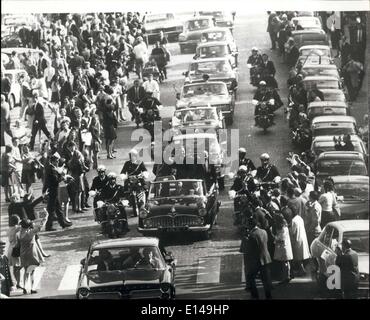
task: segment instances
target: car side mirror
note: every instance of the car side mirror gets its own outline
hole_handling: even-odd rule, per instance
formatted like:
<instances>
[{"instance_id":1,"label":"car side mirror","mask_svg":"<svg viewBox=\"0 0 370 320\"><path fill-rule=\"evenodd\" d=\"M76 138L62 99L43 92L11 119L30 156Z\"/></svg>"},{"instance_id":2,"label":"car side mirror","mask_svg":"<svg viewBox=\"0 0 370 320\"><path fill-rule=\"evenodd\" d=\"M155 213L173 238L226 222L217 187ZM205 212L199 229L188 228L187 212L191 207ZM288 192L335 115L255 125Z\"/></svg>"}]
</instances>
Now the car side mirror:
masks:
<instances>
[{"instance_id":1,"label":"car side mirror","mask_svg":"<svg viewBox=\"0 0 370 320\"><path fill-rule=\"evenodd\" d=\"M86 261L86 260L84 257L80 262L81 265L84 266Z\"/></svg>"}]
</instances>

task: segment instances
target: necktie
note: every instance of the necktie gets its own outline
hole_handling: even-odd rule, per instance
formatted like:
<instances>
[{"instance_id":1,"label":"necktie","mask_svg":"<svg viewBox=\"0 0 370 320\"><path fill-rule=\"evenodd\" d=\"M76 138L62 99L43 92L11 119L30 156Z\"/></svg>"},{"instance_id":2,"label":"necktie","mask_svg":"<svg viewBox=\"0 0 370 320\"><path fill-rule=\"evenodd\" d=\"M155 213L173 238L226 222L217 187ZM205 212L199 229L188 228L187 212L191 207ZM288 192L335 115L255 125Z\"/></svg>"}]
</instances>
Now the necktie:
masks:
<instances>
[{"instance_id":1,"label":"necktie","mask_svg":"<svg viewBox=\"0 0 370 320\"><path fill-rule=\"evenodd\" d=\"M136 88L135 91L135 97L137 101L138 99L138 88Z\"/></svg>"}]
</instances>

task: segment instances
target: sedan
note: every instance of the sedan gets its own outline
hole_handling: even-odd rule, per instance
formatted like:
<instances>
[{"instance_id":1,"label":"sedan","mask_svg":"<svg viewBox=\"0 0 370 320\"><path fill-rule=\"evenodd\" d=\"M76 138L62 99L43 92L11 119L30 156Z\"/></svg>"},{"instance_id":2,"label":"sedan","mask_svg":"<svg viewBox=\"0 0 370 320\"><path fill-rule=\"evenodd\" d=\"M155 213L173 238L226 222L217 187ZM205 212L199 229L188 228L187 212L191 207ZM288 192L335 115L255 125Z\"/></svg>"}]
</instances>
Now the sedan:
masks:
<instances>
[{"instance_id":1,"label":"sedan","mask_svg":"<svg viewBox=\"0 0 370 320\"><path fill-rule=\"evenodd\" d=\"M326 115L330 116L339 115L348 116L350 112L349 113L349 108L347 104L345 102L333 101L326 101L324 97L324 101L316 101L309 103L308 107L307 108L307 115L309 120L311 120L318 116L326 116Z\"/></svg>"},{"instance_id":2,"label":"sedan","mask_svg":"<svg viewBox=\"0 0 370 320\"><path fill-rule=\"evenodd\" d=\"M175 299L175 267L176 263L171 253L161 251L158 238L122 238L111 240L97 241L92 244L88 250L87 257L81 260L81 267L76 294L77 299Z\"/></svg>"},{"instance_id":3,"label":"sedan","mask_svg":"<svg viewBox=\"0 0 370 320\"><path fill-rule=\"evenodd\" d=\"M297 17L293 17L292 20L293 23L297 23L297 25L299 25L305 30L309 30L316 29L321 30L322 28L321 22L319 18L310 16L299 16Z\"/></svg>"},{"instance_id":4,"label":"sedan","mask_svg":"<svg viewBox=\"0 0 370 320\"><path fill-rule=\"evenodd\" d=\"M335 145L333 140L333 136L318 136L313 139L311 146L311 151L317 156L324 152L331 151L335 151ZM365 157L367 157L367 153L365 144L364 143L361 139L361 138L356 135L352 135L351 138L352 143L354 146L354 151L362 153Z\"/></svg>"},{"instance_id":5,"label":"sedan","mask_svg":"<svg viewBox=\"0 0 370 320\"><path fill-rule=\"evenodd\" d=\"M313 137L325 135L344 135L348 134L353 135L357 134L356 119L350 116L342 116L338 115L332 116L326 115L328 116L319 116L315 117L312 121L311 128Z\"/></svg>"},{"instance_id":6,"label":"sedan","mask_svg":"<svg viewBox=\"0 0 370 320\"><path fill-rule=\"evenodd\" d=\"M198 59L215 58L219 58L224 57L228 58L233 68L237 68L237 60L238 52L233 50L232 46L227 42L223 42L218 41L214 42L210 42L200 43L196 50L196 55L192 58L196 60Z\"/></svg>"},{"instance_id":7,"label":"sedan","mask_svg":"<svg viewBox=\"0 0 370 320\"><path fill-rule=\"evenodd\" d=\"M302 30L292 31L292 36L298 48L299 48L305 45L329 45L329 42L328 37L324 31L320 29L314 29L310 30Z\"/></svg>"},{"instance_id":8,"label":"sedan","mask_svg":"<svg viewBox=\"0 0 370 320\"><path fill-rule=\"evenodd\" d=\"M334 265L337 257L336 251L336 247L341 245L343 239L347 239L351 241L353 250L357 252L359 260L359 271L360 275L359 290L365 290L368 296L369 284L369 220L342 220L328 223L322 231L319 237L314 240L311 245L311 253L317 268L317 275L318 285L322 288L326 288L326 280L329 275L327 270L329 266Z\"/></svg>"}]
</instances>

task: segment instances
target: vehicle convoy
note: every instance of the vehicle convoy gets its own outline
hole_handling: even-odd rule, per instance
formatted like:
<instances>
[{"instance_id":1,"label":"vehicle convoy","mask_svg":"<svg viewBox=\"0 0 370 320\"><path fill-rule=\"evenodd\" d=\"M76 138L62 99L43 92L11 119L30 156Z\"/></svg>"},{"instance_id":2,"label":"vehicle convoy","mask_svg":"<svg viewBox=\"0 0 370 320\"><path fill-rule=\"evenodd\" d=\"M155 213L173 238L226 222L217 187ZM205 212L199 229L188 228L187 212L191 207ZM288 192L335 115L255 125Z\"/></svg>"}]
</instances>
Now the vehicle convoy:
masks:
<instances>
[{"instance_id":1,"label":"vehicle convoy","mask_svg":"<svg viewBox=\"0 0 370 320\"><path fill-rule=\"evenodd\" d=\"M335 144L333 140L334 136L318 136L313 139L311 147L311 151L317 156L321 154L323 152L331 151L335 151ZM361 138L356 135L351 135L351 141L354 147L354 151L362 153L366 158L367 156L367 152L366 147L364 143Z\"/></svg>"},{"instance_id":2,"label":"vehicle convoy","mask_svg":"<svg viewBox=\"0 0 370 320\"><path fill-rule=\"evenodd\" d=\"M257 126L263 129L264 133L266 133L268 128L274 125L274 103L273 99L269 99L272 101L262 101L260 102L256 100L253 100L253 104L255 105L256 110L255 117L255 121Z\"/></svg>"},{"instance_id":3,"label":"vehicle convoy","mask_svg":"<svg viewBox=\"0 0 370 320\"><path fill-rule=\"evenodd\" d=\"M311 245L311 253L315 263L317 272L316 277L319 288L327 291L326 281L330 273L328 269L330 266L335 265L335 261L337 257L336 247L340 248L344 239L350 240L352 244L352 248L358 255L359 283L359 291L361 295L368 297L369 289L369 220L341 220L328 223L322 231L319 237L314 240Z\"/></svg>"},{"instance_id":4,"label":"vehicle convoy","mask_svg":"<svg viewBox=\"0 0 370 320\"><path fill-rule=\"evenodd\" d=\"M200 82L184 84L181 93L177 94L177 98L176 109L180 109L192 107L202 107L207 106L216 107L217 111L221 111L227 125L229 125L233 123L234 110L235 106L235 99L234 95L229 92L226 83L218 81L212 81L208 82Z\"/></svg>"},{"instance_id":5,"label":"vehicle convoy","mask_svg":"<svg viewBox=\"0 0 370 320\"><path fill-rule=\"evenodd\" d=\"M194 60L210 58L217 58L224 57L228 58L233 68L235 68L238 66L238 62L237 58L239 53L227 42L223 41L208 41L210 42L200 43L196 49L196 53L193 58Z\"/></svg>"},{"instance_id":6,"label":"vehicle convoy","mask_svg":"<svg viewBox=\"0 0 370 320\"><path fill-rule=\"evenodd\" d=\"M173 13L150 13L145 15L143 19L143 25L148 39L148 43L152 44L159 39L160 31L162 31L169 41L178 41L179 36L183 31L183 27L182 22L178 19L176 17Z\"/></svg>"},{"instance_id":7,"label":"vehicle convoy","mask_svg":"<svg viewBox=\"0 0 370 320\"><path fill-rule=\"evenodd\" d=\"M151 238L142 237L138 238L125 238L93 242L89 247L86 258L81 260L81 268L78 280L76 295L77 299L163 299L165 300L174 299L176 294L175 285L175 279L176 261L171 252L165 252L160 246L158 238Z\"/></svg>"},{"instance_id":8,"label":"vehicle convoy","mask_svg":"<svg viewBox=\"0 0 370 320\"><path fill-rule=\"evenodd\" d=\"M183 32L179 36L179 43L181 55L182 54L187 52L194 53L197 46L201 41L203 32L205 32L215 26L214 21L212 16L196 16L186 21L185 23Z\"/></svg>"}]
</instances>

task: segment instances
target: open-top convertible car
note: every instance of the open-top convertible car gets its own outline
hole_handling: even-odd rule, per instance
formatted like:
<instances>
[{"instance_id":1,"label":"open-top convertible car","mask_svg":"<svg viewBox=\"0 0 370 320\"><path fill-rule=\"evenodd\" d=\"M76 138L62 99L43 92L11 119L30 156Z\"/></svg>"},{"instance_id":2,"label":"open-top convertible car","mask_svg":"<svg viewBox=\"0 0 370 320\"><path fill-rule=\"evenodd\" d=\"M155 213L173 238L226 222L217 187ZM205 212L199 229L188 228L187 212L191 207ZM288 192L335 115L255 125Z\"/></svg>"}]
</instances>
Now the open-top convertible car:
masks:
<instances>
[{"instance_id":1,"label":"open-top convertible car","mask_svg":"<svg viewBox=\"0 0 370 320\"><path fill-rule=\"evenodd\" d=\"M199 106L200 107L195 107L176 110L172 118L171 123L172 129L179 134L183 133L183 134L190 130L204 130L202 131L212 130L216 132L220 129L226 128L225 127L224 119L220 110L219 112L216 107L206 106L203 107Z\"/></svg>"},{"instance_id":2,"label":"open-top convertible car","mask_svg":"<svg viewBox=\"0 0 370 320\"><path fill-rule=\"evenodd\" d=\"M176 263L171 253L161 251L158 238L121 238L121 239L98 241L92 243L88 251L87 257L81 260L81 267L76 294L77 299L173 299L175 296L175 267Z\"/></svg>"},{"instance_id":3,"label":"open-top convertible car","mask_svg":"<svg viewBox=\"0 0 370 320\"><path fill-rule=\"evenodd\" d=\"M139 216L139 224L138 231L144 235L155 234L161 234L171 232L194 232L201 233L205 238L209 238L209 232L215 221L219 208L219 204L217 200L218 190L214 182L208 190L205 181L201 179L177 179L172 176L160 178L150 184L149 195L146 207L141 209Z\"/></svg>"},{"instance_id":4,"label":"open-top convertible car","mask_svg":"<svg viewBox=\"0 0 370 320\"><path fill-rule=\"evenodd\" d=\"M184 85L180 94L178 94L178 99L176 104L176 108L179 109L193 107L205 106L210 105L208 106L216 107L218 111L221 111L224 117L227 124L231 124L233 121L233 117L235 105L235 100L234 95L230 94L227 88L226 83L218 81L213 81L209 82L190 83Z\"/></svg>"}]
</instances>

